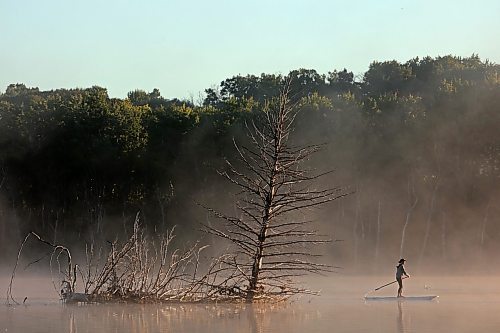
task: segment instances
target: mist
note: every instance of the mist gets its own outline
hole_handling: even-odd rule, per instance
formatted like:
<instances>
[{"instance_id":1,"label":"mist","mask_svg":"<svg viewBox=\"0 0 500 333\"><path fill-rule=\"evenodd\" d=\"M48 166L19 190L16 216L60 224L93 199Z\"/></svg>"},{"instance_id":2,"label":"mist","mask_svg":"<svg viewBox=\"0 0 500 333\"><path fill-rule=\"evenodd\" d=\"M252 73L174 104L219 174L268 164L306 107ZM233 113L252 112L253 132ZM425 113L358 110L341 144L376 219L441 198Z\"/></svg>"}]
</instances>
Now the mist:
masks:
<instances>
[{"instance_id":1,"label":"mist","mask_svg":"<svg viewBox=\"0 0 500 333\"><path fill-rule=\"evenodd\" d=\"M499 205L500 148L498 103L499 99L498 66L473 55L469 59L451 56L372 63L361 80L345 69L322 74L302 68L291 72L294 96L301 110L296 122L292 140L298 144L325 143L324 148L306 163L317 172L336 170L320 180L317 185L340 186L351 195L307 212L320 229L336 240L321 249L326 263L341 267L342 274L379 274L392 271L400 257L407 259L408 271L420 274L485 273L497 272L500 266L494 255L500 250ZM248 144L245 125L259 113L266 100L277 94L284 76L263 74L230 77L216 88L206 89L206 99L199 105L177 99L167 100L159 92L131 91L126 100L110 99L105 88L97 87L82 89L42 91L19 84L10 85L0 97L0 168L0 251L3 263L11 263L26 232L32 230L82 251L86 243L97 240L104 242L126 235L131 230L135 214L140 210L143 223L152 234L176 225L179 243L201 239L212 246L213 253L226 250L228 245L200 233L200 225L213 219L198 203L226 213L235 213L234 196L237 190L218 175L216 171L225 169L225 159L235 162L236 154L233 143Z\"/></svg>"}]
</instances>

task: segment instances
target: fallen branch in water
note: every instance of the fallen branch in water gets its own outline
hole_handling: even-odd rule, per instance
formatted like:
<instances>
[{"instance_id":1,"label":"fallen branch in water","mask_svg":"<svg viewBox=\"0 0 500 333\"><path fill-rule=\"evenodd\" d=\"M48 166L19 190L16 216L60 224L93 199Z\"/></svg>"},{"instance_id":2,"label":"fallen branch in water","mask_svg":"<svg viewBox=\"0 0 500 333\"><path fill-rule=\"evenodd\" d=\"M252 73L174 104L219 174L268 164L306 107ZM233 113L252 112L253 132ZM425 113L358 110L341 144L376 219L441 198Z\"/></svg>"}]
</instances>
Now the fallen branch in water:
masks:
<instances>
[{"instance_id":1,"label":"fallen branch in water","mask_svg":"<svg viewBox=\"0 0 500 333\"><path fill-rule=\"evenodd\" d=\"M25 245L31 236L40 242L49 246L53 249L50 256L50 261L49 265L51 272L51 276L53 276L52 264L55 257L59 269L59 273L63 273L67 281L70 292L73 292L75 286L76 280L76 271L77 267L72 265L72 259L71 254L68 248L62 245L58 244L54 244L44 239L35 232L31 231L26 236L21 244L19 249L7 292L7 304L10 304L11 301L17 305L21 304L13 298L12 289L17 267L20 259L21 253ZM67 257L67 269L64 271L62 271L59 259L62 253L65 253ZM62 297L62 292L58 294ZM55 284L53 280L54 288ZM31 262L28 266L32 264Z\"/></svg>"}]
</instances>

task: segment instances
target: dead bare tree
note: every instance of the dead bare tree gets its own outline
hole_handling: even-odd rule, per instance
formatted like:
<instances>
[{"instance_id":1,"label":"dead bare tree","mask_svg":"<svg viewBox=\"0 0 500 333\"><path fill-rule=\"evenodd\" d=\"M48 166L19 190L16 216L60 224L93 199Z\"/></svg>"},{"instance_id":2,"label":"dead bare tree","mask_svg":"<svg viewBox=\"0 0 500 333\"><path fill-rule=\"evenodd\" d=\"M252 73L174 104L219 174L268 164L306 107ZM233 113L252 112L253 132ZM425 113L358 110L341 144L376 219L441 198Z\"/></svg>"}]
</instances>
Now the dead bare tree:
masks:
<instances>
[{"instance_id":1,"label":"dead bare tree","mask_svg":"<svg viewBox=\"0 0 500 333\"><path fill-rule=\"evenodd\" d=\"M236 167L234 163L227 162L229 170L219 173L242 190L237 194L236 206L241 215L237 217L229 216L208 208L222 223L218 225L206 225L205 230L209 233L229 241L238 248L233 256L223 261L226 271L232 274L225 282L228 287L248 302L263 300L281 300L300 293L312 293L312 291L299 287L295 282L295 278L310 273L318 273L332 271L332 266L315 262L319 255L311 251L311 246L332 241L312 228L312 221L306 218L306 211L337 199L346 195L340 187L317 189L312 187L314 182L329 172L315 174L302 164L321 149L321 145L293 146L289 141L298 109L289 99L290 84L288 82L279 97L266 104L261 118L247 125L251 147L241 146L234 142L242 167Z\"/></svg>"}]
</instances>

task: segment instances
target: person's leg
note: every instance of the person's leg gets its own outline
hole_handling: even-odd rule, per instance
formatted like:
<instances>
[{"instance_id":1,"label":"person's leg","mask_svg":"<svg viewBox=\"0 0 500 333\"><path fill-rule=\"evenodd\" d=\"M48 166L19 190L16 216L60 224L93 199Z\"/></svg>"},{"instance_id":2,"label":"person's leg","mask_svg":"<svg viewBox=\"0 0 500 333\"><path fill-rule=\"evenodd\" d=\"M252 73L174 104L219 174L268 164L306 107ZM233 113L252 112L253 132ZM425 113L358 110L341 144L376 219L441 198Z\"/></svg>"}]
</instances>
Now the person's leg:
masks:
<instances>
[{"instance_id":1,"label":"person's leg","mask_svg":"<svg viewBox=\"0 0 500 333\"><path fill-rule=\"evenodd\" d=\"M399 284L398 293L398 297L401 297L402 295L403 286L402 282L402 278L397 278L398 286Z\"/></svg>"}]
</instances>

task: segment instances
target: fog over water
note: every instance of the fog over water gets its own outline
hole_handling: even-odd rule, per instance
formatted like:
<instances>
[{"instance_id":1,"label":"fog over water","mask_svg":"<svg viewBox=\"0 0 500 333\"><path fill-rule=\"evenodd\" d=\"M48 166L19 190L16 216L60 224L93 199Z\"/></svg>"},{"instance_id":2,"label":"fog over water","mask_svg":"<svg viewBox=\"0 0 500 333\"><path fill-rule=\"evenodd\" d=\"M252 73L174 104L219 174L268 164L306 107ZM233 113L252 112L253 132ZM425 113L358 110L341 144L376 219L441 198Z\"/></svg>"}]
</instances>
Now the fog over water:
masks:
<instances>
[{"instance_id":1,"label":"fog over water","mask_svg":"<svg viewBox=\"0 0 500 333\"><path fill-rule=\"evenodd\" d=\"M438 301L386 301L364 302L363 294L391 280L392 274L386 276L374 276L368 277L336 275L308 281L311 286L322 290L322 297L304 297L286 305L254 305L204 304L198 305L136 304L64 305L59 302L49 279L21 277L15 281L14 294L21 299L28 296L25 304L14 306L0 305L0 331L5 332L176 332L369 332L436 332L444 330L451 332L493 332L500 327L500 288L494 276L415 276L405 281L405 295L439 295ZM369 295L393 295L397 292L394 284ZM0 281L2 286L8 286L8 279L4 276Z\"/></svg>"},{"instance_id":2,"label":"fog over water","mask_svg":"<svg viewBox=\"0 0 500 333\"><path fill-rule=\"evenodd\" d=\"M109 98L106 88L98 87L43 91L20 84L10 85L0 96L0 288L6 291L15 261L20 259L12 293L22 305L0 305L0 332L433 332L445 330L450 332L499 331L500 289L496 281L500 268L500 147L499 143L500 67L474 55L468 58L449 56L398 61L373 62L363 77L358 79L346 69L325 75L306 68L291 72L303 105L295 123L291 146L303 147L325 143L322 150L303 163L315 174L326 174L306 188L315 191L339 186L347 196L319 207L295 212L286 217L292 223L311 219L320 234L335 241L309 250L322 255L321 264L336 266L336 272L324 277L306 277L305 286L322 292L320 297L303 297L281 306L214 304L91 304L76 306L62 304L58 299L61 280L47 278L51 247L30 239L19 258L17 252L27 232L34 231L44 239L69 248L74 264L85 267L85 249L92 244L108 252L113 241L129 239L138 215L148 235L157 236L177 224L174 248L182 250L199 240L201 246L208 245L202 261L234 250L227 242L200 232L200 224L213 225L222 222L200 205L233 217L241 215L236 201L241 190L216 173L227 170L226 160L245 171L233 143L243 147L252 143L245 131L247 120L256 120L281 79L274 75L236 76L223 81L201 105L162 98L157 88L152 93L136 89L125 100ZM400 258L407 259L406 271L413 277L405 281L405 295L438 295L439 299L429 302L391 301L366 303L363 297L367 292L394 280L395 266ZM397 288L394 284L369 295L395 296ZM251 86L253 95L240 93ZM75 292L83 292L80 280Z\"/></svg>"}]
</instances>

